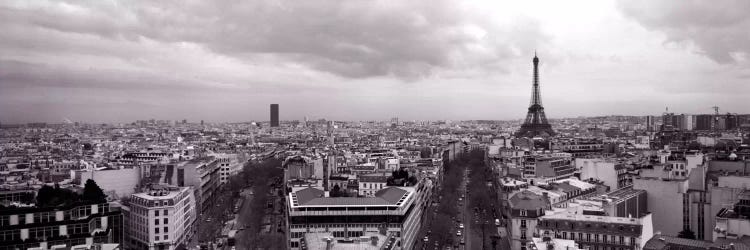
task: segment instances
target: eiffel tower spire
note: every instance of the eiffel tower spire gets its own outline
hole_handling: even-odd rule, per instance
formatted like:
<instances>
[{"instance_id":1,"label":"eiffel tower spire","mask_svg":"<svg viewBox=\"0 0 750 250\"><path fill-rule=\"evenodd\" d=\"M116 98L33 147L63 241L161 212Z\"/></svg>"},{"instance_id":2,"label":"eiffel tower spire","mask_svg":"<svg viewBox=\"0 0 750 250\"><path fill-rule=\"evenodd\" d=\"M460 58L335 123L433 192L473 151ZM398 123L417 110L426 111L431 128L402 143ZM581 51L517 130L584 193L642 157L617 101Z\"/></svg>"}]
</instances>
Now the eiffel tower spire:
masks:
<instances>
[{"instance_id":1,"label":"eiffel tower spire","mask_svg":"<svg viewBox=\"0 0 750 250\"><path fill-rule=\"evenodd\" d=\"M555 134L547 120L542 104L539 83L539 72L538 68L539 60L535 50L535 55L533 59L533 78L532 93L527 115L526 119L524 123L516 134L519 137L533 137L540 136L545 137L552 136Z\"/></svg>"}]
</instances>

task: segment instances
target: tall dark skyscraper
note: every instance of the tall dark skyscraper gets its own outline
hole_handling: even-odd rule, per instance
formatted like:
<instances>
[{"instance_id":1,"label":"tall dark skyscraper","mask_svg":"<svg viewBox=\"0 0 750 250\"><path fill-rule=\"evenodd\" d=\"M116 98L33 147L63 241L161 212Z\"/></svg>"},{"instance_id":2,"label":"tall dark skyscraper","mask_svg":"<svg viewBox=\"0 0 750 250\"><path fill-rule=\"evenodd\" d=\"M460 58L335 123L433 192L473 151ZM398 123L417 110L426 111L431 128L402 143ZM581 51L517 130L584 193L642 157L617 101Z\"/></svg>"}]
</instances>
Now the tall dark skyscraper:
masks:
<instances>
[{"instance_id":1,"label":"tall dark skyscraper","mask_svg":"<svg viewBox=\"0 0 750 250\"><path fill-rule=\"evenodd\" d=\"M538 66L539 60L535 53L533 60L533 77L532 96L526 119L524 123L516 134L519 137L533 137L540 136L545 137L552 136L555 134L547 120L542 104L539 83L539 73Z\"/></svg>"},{"instance_id":2,"label":"tall dark skyscraper","mask_svg":"<svg viewBox=\"0 0 750 250\"><path fill-rule=\"evenodd\" d=\"M270 107L270 127L278 127L279 125L279 105L277 104L271 104Z\"/></svg>"}]
</instances>

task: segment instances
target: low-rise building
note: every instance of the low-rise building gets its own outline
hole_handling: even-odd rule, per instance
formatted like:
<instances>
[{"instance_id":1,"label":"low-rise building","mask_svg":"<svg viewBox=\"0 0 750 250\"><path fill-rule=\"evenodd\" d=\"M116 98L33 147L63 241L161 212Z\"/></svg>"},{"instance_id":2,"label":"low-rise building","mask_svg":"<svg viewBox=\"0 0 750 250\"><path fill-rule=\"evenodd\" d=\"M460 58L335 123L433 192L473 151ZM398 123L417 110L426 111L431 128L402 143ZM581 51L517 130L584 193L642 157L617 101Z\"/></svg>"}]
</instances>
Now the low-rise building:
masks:
<instances>
[{"instance_id":1,"label":"low-rise building","mask_svg":"<svg viewBox=\"0 0 750 250\"><path fill-rule=\"evenodd\" d=\"M387 176L381 175L363 175L358 177L359 188L358 191L358 195L363 196L369 197L373 197L378 191L386 187L387 183Z\"/></svg>"}]
</instances>

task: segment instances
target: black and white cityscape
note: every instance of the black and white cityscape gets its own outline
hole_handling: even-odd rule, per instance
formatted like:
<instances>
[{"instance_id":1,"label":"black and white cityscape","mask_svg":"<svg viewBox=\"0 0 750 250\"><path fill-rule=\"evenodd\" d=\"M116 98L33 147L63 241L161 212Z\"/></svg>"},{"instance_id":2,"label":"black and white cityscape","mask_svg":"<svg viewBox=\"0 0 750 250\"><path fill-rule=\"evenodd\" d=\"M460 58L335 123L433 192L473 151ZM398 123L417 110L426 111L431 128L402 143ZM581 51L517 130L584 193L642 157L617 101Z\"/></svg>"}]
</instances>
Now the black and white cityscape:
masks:
<instances>
[{"instance_id":1,"label":"black and white cityscape","mask_svg":"<svg viewBox=\"0 0 750 250\"><path fill-rule=\"evenodd\" d=\"M554 1L441 0L303 1L189 0L135 1L0 0L0 250L313 250L750 250L750 1L614 0Z\"/></svg>"}]
</instances>

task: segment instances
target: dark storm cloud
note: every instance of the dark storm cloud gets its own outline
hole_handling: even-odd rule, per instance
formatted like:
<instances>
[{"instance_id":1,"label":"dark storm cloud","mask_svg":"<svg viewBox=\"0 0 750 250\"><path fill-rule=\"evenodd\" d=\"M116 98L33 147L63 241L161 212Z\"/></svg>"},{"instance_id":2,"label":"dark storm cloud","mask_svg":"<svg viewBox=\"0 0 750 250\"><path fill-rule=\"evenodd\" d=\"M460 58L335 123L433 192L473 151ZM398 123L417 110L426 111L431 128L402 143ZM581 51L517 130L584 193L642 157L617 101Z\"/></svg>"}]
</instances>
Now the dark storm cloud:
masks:
<instances>
[{"instance_id":1,"label":"dark storm cloud","mask_svg":"<svg viewBox=\"0 0 750 250\"><path fill-rule=\"evenodd\" d=\"M200 82L191 79L167 78L159 74L142 72L136 72L124 70L87 69L78 69L61 66L55 66L22 62L18 61L0 60L0 88L6 89L11 88L43 87L64 88L84 88L107 89L133 89L144 88L155 90L172 89L178 81L181 89L192 88L196 89L207 88L210 86L202 86Z\"/></svg>"},{"instance_id":2,"label":"dark storm cloud","mask_svg":"<svg viewBox=\"0 0 750 250\"><path fill-rule=\"evenodd\" d=\"M618 7L622 13L638 22L646 28L663 32L667 37L669 41L689 41L693 43L707 56L716 62L724 64L738 62L737 54L742 54L746 60L750 60L750 1L744 0L711 1L683 0L653 1L647 0L619 0Z\"/></svg>"},{"instance_id":3,"label":"dark storm cloud","mask_svg":"<svg viewBox=\"0 0 750 250\"><path fill-rule=\"evenodd\" d=\"M88 34L110 39L134 41L144 38L170 43L185 42L197 43L215 52L250 62L258 54L268 54L318 70L349 78L361 78L377 76L394 76L405 79L415 79L431 75L436 70L444 69L485 68L492 70L503 70L503 62L537 46L544 37L537 24L525 22L523 29L499 25L454 1L353 1L137 1L45 2L26 6L22 4L0 8L0 20L6 24L48 29L66 33Z\"/></svg>"}]
</instances>

